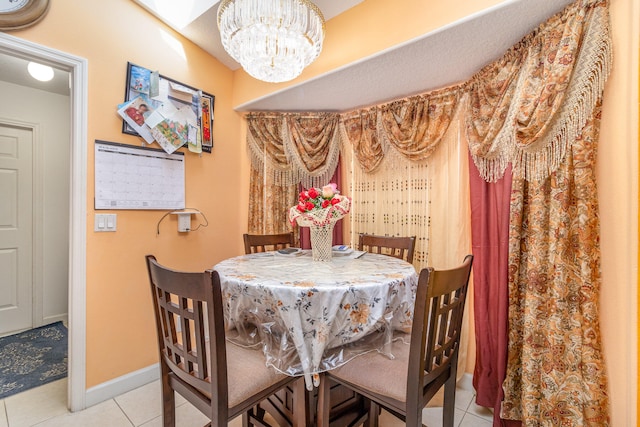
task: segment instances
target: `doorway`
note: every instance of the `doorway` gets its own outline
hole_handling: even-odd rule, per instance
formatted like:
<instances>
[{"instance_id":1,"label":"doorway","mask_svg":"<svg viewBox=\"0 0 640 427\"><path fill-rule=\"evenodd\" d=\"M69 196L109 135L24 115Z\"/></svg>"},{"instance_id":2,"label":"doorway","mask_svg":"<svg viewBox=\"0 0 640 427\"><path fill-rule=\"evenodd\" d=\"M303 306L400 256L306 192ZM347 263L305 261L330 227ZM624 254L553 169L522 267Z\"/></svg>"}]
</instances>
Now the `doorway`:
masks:
<instances>
[{"instance_id":1,"label":"doorway","mask_svg":"<svg viewBox=\"0 0 640 427\"><path fill-rule=\"evenodd\" d=\"M0 53L44 64L69 73L70 101L70 123L69 138L71 142L68 173L69 181L68 222L68 321L69 328L68 375L68 406L71 411L77 411L85 408L86 384L85 359L86 319L86 216L87 150L86 146L87 134L87 105L88 69L86 59L30 42L4 33L0 33Z\"/></svg>"},{"instance_id":2,"label":"doorway","mask_svg":"<svg viewBox=\"0 0 640 427\"><path fill-rule=\"evenodd\" d=\"M0 274L3 278L0 285L0 336L34 328L33 315L33 243L33 155L34 137L32 129L10 122L0 114L0 199L3 203L0 207ZM6 106L6 97L4 97L0 109Z\"/></svg>"}]
</instances>

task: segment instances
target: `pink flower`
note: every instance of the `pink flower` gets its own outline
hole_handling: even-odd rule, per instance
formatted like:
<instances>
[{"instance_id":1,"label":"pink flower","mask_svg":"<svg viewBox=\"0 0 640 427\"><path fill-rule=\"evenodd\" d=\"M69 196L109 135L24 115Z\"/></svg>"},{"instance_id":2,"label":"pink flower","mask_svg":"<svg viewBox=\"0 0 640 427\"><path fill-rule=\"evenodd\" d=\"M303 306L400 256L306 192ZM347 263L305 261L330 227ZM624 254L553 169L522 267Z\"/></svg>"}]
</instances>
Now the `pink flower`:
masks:
<instances>
[{"instance_id":1,"label":"pink flower","mask_svg":"<svg viewBox=\"0 0 640 427\"><path fill-rule=\"evenodd\" d=\"M328 184L322 187L322 197L326 199L330 199L334 197L334 196L337 192L337 184L333 183Z\"/></svg>"}]
</instances>

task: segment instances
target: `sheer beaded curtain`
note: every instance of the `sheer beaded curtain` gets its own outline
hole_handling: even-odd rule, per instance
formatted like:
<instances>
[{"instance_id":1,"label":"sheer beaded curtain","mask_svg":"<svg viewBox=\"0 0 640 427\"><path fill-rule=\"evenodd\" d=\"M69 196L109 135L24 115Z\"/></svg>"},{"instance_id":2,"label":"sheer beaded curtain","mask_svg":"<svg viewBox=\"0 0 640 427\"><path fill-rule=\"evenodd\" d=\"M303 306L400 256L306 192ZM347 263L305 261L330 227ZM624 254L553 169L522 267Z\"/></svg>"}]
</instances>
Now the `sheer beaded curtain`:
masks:
<instances>
[{"instance_id":1,"label":"sheer beaded curtain","mask_svg":"<svg viewBox=\"0 0 640 427\"><path fill-rule=\"evenodd\" d=\"M466 254L471 253L471 218L469 202L468 149L461 130L461 122L457 114L451 122L439 145L425 161L411 161L394 149L389 147L384 157L373 172L366 172L356 160L351 144L345 143L342 154L351 165L347 179L350 193L353 199L350 216L351 226L351 245L357 245L359 232L393 236L416 236L416 246L413 263L417 271L428 266L439 268L450 268L460 263ZM459 360L459 376L465 372L467 360L467 338L470 325L468 316L464 321ZM437 399L431 403L437 407Z\"/></svg>"},{"instance_id":2,"label":"sheer beaded curtain","mask_svg":"<svg viewBox=\"0 0 640 427\"><path fill-rule=\"evenodd\" d=\"M359 232L392 236L416 236L416 248L414 256L414 265L418 270L430 266L437 268L448 268L461 262L465 254L470 253L470 220L467 159L467 148L460 129L460 120L456 117L452 122L440 145L427 160L418 162L409 160L390 147L376 171L367 172L355 162L353 150L346 143L343 151L346 161L351 163L348 186L353 199L350 217L351 225L351 244L356 246Z\"/></svg>"}]
</instances>

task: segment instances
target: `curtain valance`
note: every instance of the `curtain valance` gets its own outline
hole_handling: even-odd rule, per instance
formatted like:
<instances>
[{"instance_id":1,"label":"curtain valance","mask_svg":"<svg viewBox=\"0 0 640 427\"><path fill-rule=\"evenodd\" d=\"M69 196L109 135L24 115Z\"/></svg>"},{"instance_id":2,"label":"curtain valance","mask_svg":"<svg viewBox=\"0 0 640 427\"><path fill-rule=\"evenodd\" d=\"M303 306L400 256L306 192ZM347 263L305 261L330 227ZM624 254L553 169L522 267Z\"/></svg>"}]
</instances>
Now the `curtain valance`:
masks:
<instances>
[{"instance_id":1,"label":"curtain valance","mask_svg":"<svg viewBox=\"0 0 640 427\"><path fill-rule=\"evenodd\" d=\"M253 168L259 170L264 170L273 177L274 185L287 186L301 183L306 187L325 185L334 173L337 165L340 149L340 141L338 129L339 115L334 113L252 113L247 116L247 140Z\"/></svg>"},{"instance_id":2,"label":"curtain valance","mask_svg":"<svg viewBox=\"0 0 640 427\"><path fill-rule=\"evenodd\" d=\"M607 1L576 1L544 23L514 46L501 58L482 69L468 81L453 87L343 114L341 118L342 137L351 143L360 166L366 171L374 172L390 146L409 159L420 161L426 159L437 147L459 103L463 99L467 112L465 130L473 159L485 180L493 182L502 176L507 165L512 162L514 175L530 180L542 180L556 169L566 154L568 145L574 140L584 126L602 92L611 67L611 46Z\"/></svg>"},{"instance_id":3,"label":"curtain valance","mask_svg":"<svg viewBox=\"0 0 640 427\"><path fill-rule=\"evenodd\" d=\"M568 146L584 126L602 92L611 67L611 44L607 1L575 1L526 36L501 57L478 72L468 81L456 86L342 114L332 113L253 113L248 116L248 142L254 167L261 169L263 165L274 175L276 183L284 185L301 182L306 186L326 183L335 170L342 140L351 142L359 165L367 172L374 172L391 146L409 160L423 161L433 153L447 129L459 103L466 109L465 131L473 160L485 180L492 182L500 178L508 164L512 163L514 175L529 180L542 180L557 168L566 154Z\"/></svg>"}]
</instances>

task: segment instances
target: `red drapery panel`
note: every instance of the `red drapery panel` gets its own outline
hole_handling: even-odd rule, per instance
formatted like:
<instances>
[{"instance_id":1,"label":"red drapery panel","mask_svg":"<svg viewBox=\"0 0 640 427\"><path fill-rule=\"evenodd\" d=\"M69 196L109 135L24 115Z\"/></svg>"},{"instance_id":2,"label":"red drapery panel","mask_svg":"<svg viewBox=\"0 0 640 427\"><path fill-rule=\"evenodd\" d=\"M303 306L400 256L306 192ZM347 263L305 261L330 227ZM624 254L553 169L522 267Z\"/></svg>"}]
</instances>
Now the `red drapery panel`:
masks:
<instances>
[{"instance_id":1,"label":"red drapery panel","mask_svg":"<svg viewBox=\"0 0 640 427\"><path fill-rule=\"evenodd\" d=\"M494 427L517 427L521 425L521 421L504 420L500 419L500 407L504 396L502 385L505 378L508 347L508 311L509 307L508 278L509 220L510 213L511 173L510 166L506 169L502 178L493 183L484 181L470 155L469 161L470 195L472 223L472 245L474 257L473 273L474 287L474 317L477 348L473 383L477 393L477 404L494 409Z\"/></svg>"}]
</instances>

